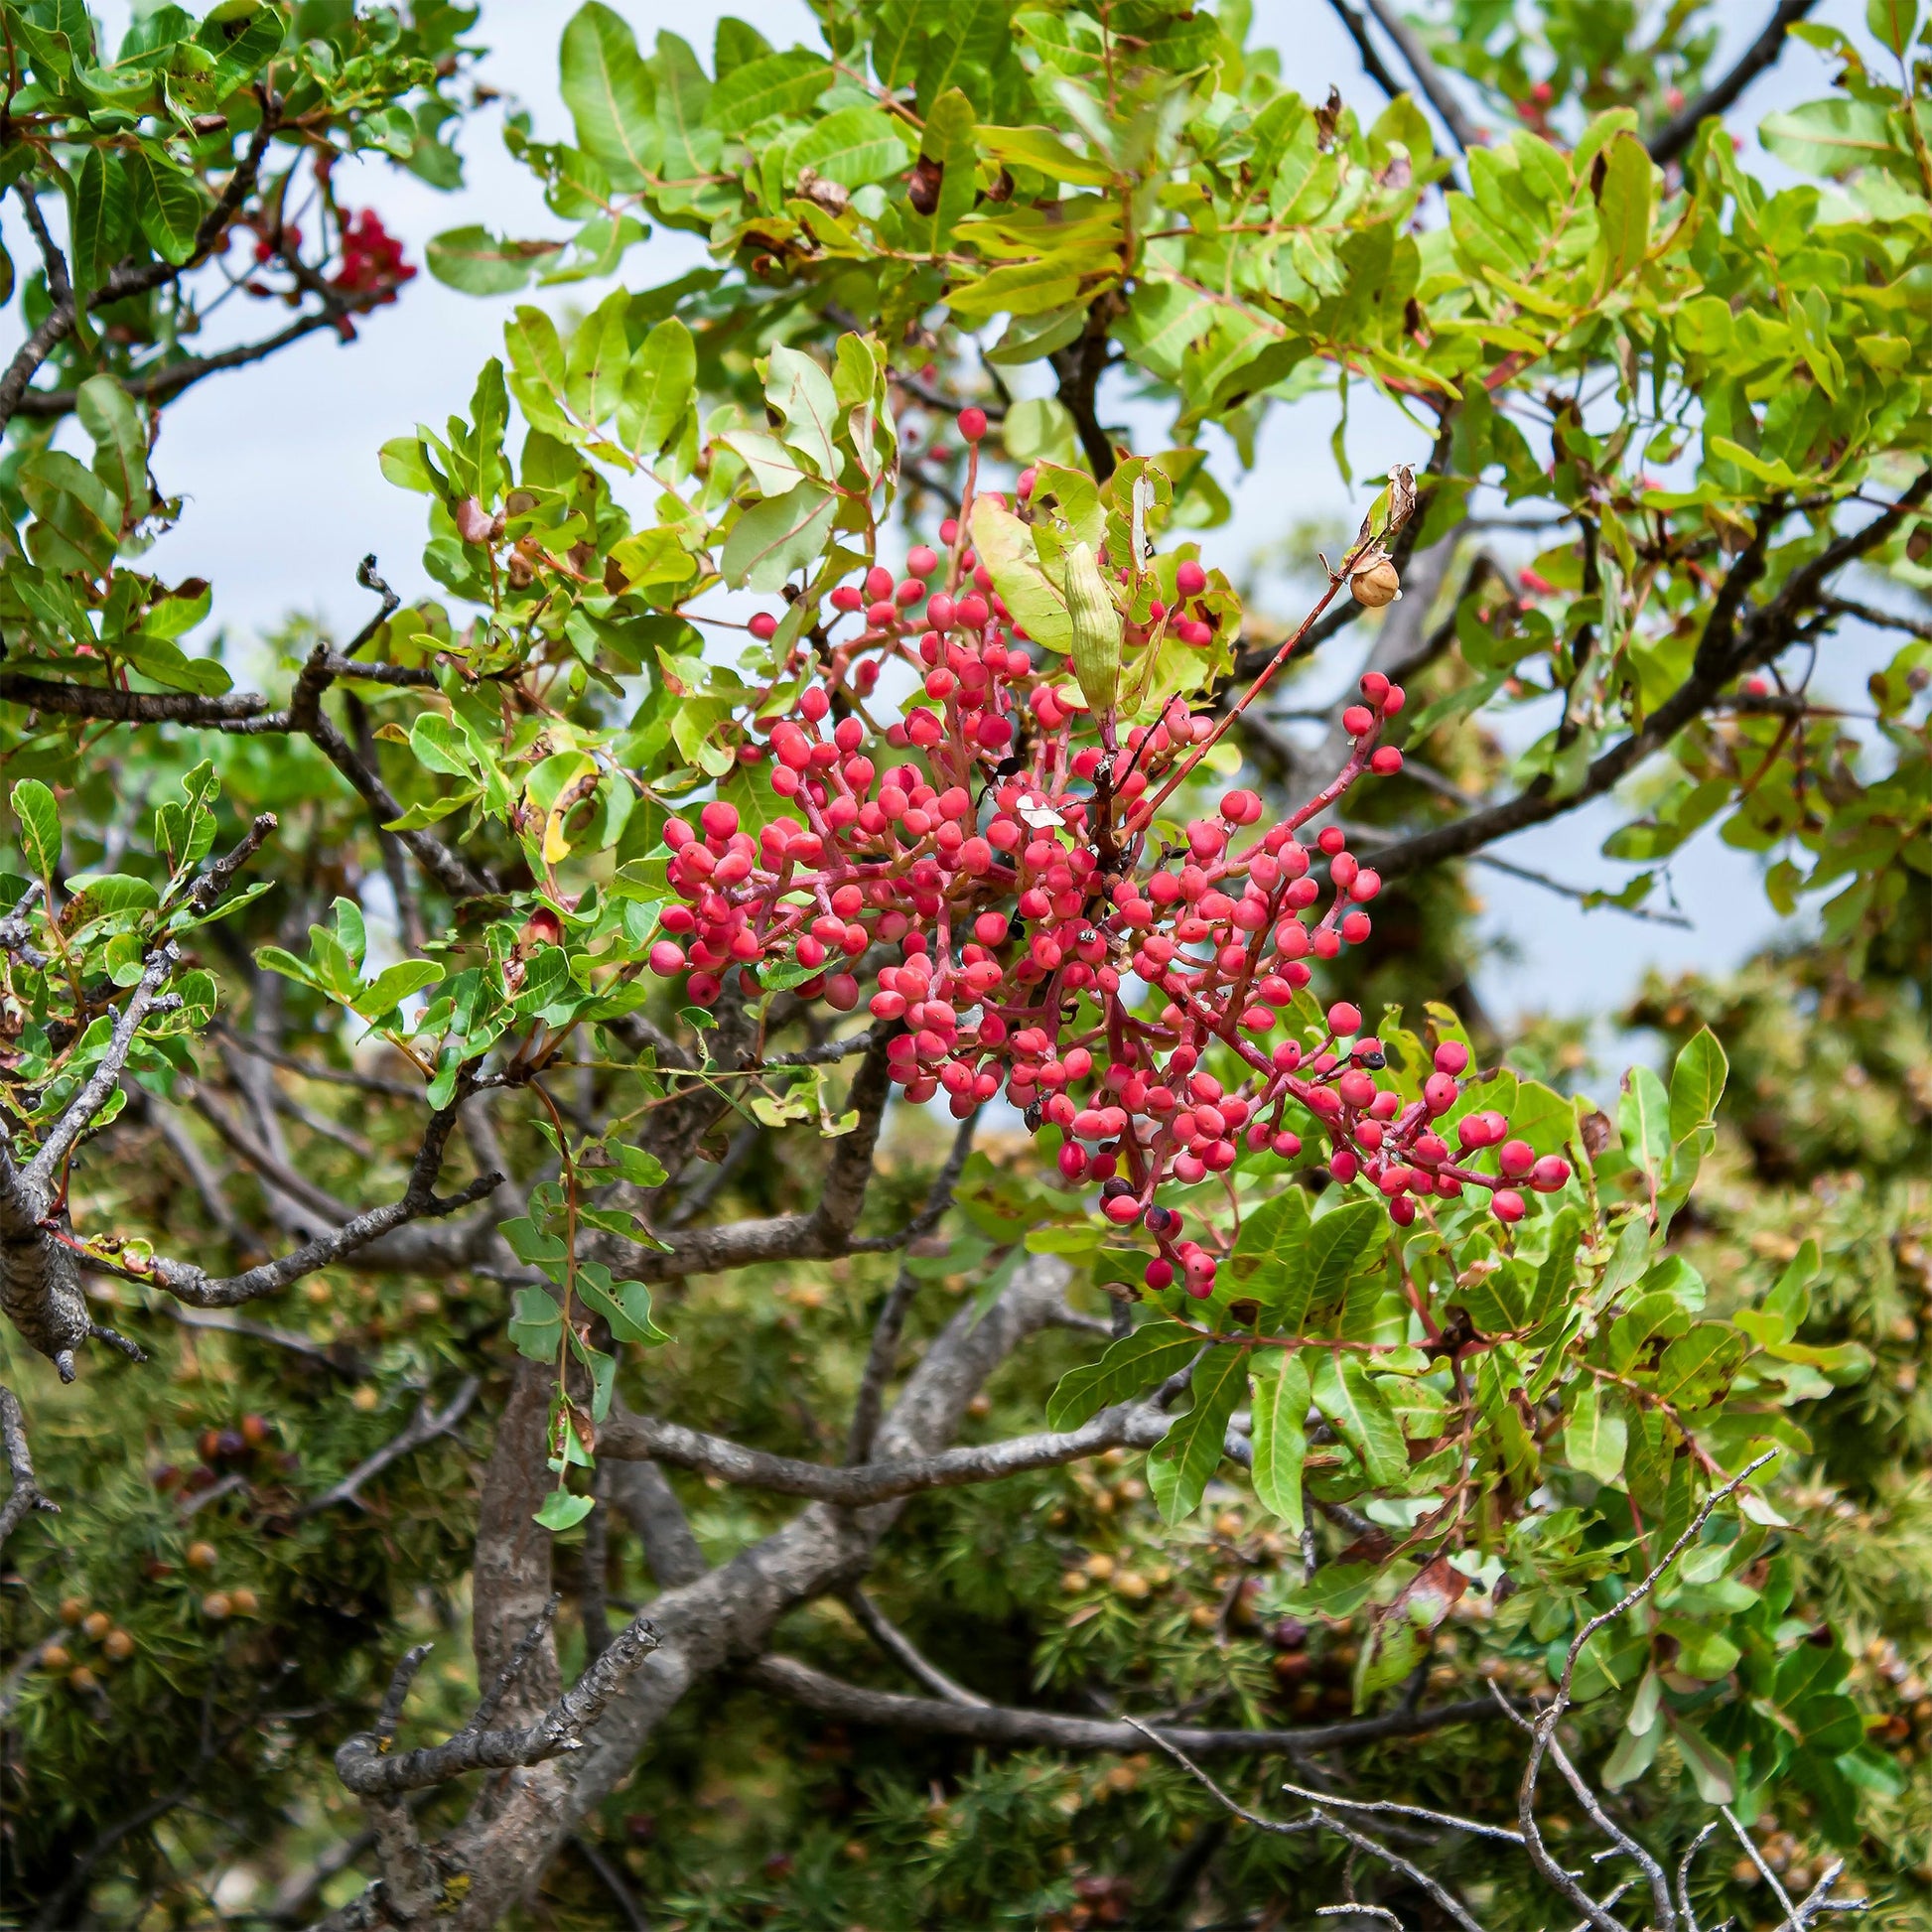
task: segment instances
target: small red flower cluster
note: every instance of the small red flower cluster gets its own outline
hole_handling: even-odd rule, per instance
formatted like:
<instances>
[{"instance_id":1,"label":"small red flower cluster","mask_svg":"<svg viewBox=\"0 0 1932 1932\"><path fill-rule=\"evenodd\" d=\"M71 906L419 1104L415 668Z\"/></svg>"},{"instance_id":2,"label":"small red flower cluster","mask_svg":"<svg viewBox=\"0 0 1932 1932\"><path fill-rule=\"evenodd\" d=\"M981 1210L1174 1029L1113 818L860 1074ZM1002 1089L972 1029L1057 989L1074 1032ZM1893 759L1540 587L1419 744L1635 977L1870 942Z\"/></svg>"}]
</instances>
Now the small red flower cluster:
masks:
<instances>
[{"instance_id":1,"label":"small red flower cluster","mask_svg":"<svg viewBox=\"0 0 1932 1932\"><path fill-rule=\"evenodd\" d=\"M417 274L417 269L403 260L403 242L388 233L374 209L362 209L348 216L343 225L341 241L342 261L330 285L346 294L372 298L376 305L395 302L398 288Z\"/></svg>"},{"instance_id":2,"label":"small red flower cluster","mask_svg":"<svg viewBox=\"0 0 1932 1932\"><path fill-rule=\"evenodd\" d=\"M1307 844L1297 834L1365 776L1400 770L1400 753L1377 742L1405 694L1374 672L1342 719L1354 746L1339 775L1304 806L1263 831L1261 797L1241 788L1150 850L1156 814L1224 728L1175 697L1155 723L1117 734L1051 666L1041 668L953 522L945 589L928 591L940 556L915 547L902 578L880 567L832 594L834 610L862 619L747 761L769 764L770 789L795 811L749 833L726 800L666 827L672 893L649 963L664 978L689 970L689 999L710 1004L730 969L786 968L800 996L854 1009L867 975L874 1018L901 1027L888 1044L892 1077L915 1103L946 1093L958 1118L1004 1091L1032 1126L1060 1129L1059 1172L1070 1184L1097 1183L1110 1221L1146 1227L1160 1249L1146 1280L1207 1296L1217 1263L1155 1194L1165 1178L1187 1186L1233 1168L1244 1150L1293 1162L1311 1131L1326 1137L1333 1179L1372 1182L1403 1226L1427 1199L1488 1188L1499 1219L1518 1220L1527 1207L1513 1180L1550 1192L1568 1183L1569 1166L1510 1139L1500 1115L1469 1113L1455 1123L1457 1153L1434 1129L1458 1104L1469 1055L1458 1042L1441 1044L1420 1099L1377 1083L1387 1059L1352 1005L1329 1007L1326 1038L1313 1049L1282 1034L1311 965L1367 938L1380 881L1330 825ZM920 677L924 700L882 729L866 713L884 666L897 661ZM1241 1071L1231 1086L1202 1065L1212 1045L1229 1049ZM1181 564L1178 589L1189 600L1207 587L1199 565ZM1496 1173L1473 1165L1490 1145L1500 1148Z\"/></svg>"}]
</instances>

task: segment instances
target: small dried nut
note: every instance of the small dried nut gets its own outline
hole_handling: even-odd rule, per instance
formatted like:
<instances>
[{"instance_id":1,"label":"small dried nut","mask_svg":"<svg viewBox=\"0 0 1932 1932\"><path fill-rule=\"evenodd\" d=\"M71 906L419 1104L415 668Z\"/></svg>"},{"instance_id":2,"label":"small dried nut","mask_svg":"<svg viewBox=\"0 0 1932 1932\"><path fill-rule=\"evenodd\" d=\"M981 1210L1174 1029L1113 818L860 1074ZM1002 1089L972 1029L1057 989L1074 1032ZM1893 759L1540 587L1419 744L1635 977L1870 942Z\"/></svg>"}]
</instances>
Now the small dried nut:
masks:
<instances>
[{"instance_id":1,"label":"small dried nut","mask_svg":"<svg viewBox=\"0 0 1932 1932\"><path fill-rule=\"evenodd\" d=\"M185 1554L188 1565L192 1568L206 1570L212 1569L218 1561L218 1552L212 1544L206 1541L197 1541L190 1544Z\"/></svg>"},{"instance_id":2,"label":"small dried nut","mask_svg":"<svg viewBox=\"0 0 1932 1932\"><path fill-rule=\"evenodd\" d=\"M1385 557L1368 560L1350 576L1350 591L1356 602L1367 608L1378 609L1387 606L1401 594L1401 580L1394 564Z\"/></svg>"},{"instance_id":3,"label":"small dried nut","mask_svg":"<svg viewBox=\"0 0 1932 1932\"><path fill-rule=\"evenodd\" d=\"M85 1635L91 1640L100 1641L111 1627L111 1619L103 1610L93 1610L82 1619L80 1627Z\"/></svg>"},{"instance_id":4,"label":"small dried nut","mask_svg":"<svg viewBox=\"0 0 1932 1932\"><path fill-rule=\"evenodd\" d=\"M211 1619L218 1620L227 1618L233 1611L232 1598L225 1592L215 1591L207 1594L202 1600L201 1607L204 1614Z\"/></svg>"},{"instance_id":5,"label":"small dried nut","mask_svg":"<svg viewBox=\"0 0 1932 1932\"><path fill-rule=\"evenodd\" d=\"M103 1653L112 1661L123 1661L132 1654L135 1646L131 1634L123 1628L114 1628L109 1631L102 1644Z\"/></svg>"},{"instance_id":6,"label":"small dried nut","mask_svg":"<svg viewBox=\"0 0 1932 1932\"><path fill-rule=\"evenodd\" d=\"M63 1644L49 1644L42 1650L41 1659L43 1667L50 1671L58 1672L67 1669L72 1661L71 1654Z\"/></svg>"},{"instance_id":7,"label":"small dried nut","mask_svg":"<svg viewBox=\"0 0 1932 1932\"><path fill-rule=\"evenodd\" d=\"M68 1683L74 1692L84 1694L92 1692L98 1688L99 1680L96 1674L89 1667L83 1665L74 1667L69 1674Z\"/></svg>"}]
</instances>

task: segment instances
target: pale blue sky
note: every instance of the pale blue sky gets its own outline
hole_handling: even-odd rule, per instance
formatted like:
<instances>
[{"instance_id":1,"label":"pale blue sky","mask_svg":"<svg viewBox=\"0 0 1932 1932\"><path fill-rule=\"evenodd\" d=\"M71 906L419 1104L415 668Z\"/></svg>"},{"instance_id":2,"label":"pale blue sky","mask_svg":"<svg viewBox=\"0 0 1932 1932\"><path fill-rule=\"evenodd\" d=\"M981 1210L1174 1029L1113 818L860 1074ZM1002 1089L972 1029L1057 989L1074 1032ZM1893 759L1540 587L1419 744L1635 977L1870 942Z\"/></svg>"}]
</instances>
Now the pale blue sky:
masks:
<instances>
[{"instance_id":1,"label":"pale blue sky","mask_svg":"<svg viewBox=\"0 0 1932 1932\"><path fill-rule=\"evenodd\" d=\"M404 595L424 594L422 503L383 483L374 456L382 440L463 408L481 363L499 350L502 322L516 299L475 300L440 286L424 273L346 348L318 335L265 366L206 383L171 407L155 466L164 485L188 498L182 525L158 546L154 565L169 575L206 575L215 586L215 617L241 637L301 609L352 629L369 606L352 581L356 560L371 549ZM1706 836L1678 858L1673 883L1696 925L1689 932L1633 922L1607 910L1587 914L1538 889L1485 872L1474 874L1492 927L1510 934L1520 958L1485 971L1481 990L1498 1009L1600 1010L1627 994L1646 966L1731 966L1774 928L1749 861ZM448 198L375 161L337 175L345 202L375 206L418 262L430 234L475 219L511 234L558 233L530 177L508 160L499 140L500 108L480 113L466 135L467 187ZM1236 492L1236 520L1213 540L1230 564L1273 541L1298 518L1359 516L1361 505L1338 483L1327 453L1333 403L1324 397L1275 415L1257 470ZM485 0L483 78L530 107L540 139L568 136L555 76L556 42L575 0ZM1286 77L1306 96L1320 98L1331 81L1366 109L1380 98L1363 76L1353 48L1322 0L1255 0L1256 35L1284 48ZM707 52L720 12L751 19L777 45L816 38L800 0L683 0L675 7L615 0L645 42L666 26ZM1618 883L1622 870L1597 858L1597 845L1618 818L1608 803L1498 847L1515 861L1587 886ZM1350 431L1356 475L1368 477L1395 458L1418 460L1412 429L1357 400ZM1826 70L1818 55L1796 45L1747 97L1744 120L1823 91ZM662 232L628 257L625 279L636 287L666 281L704 257L697 237ZM1726 54L1761 23L1769 0L1725 0ZM1820 13L1853 29L1863 12L1853 0L1833 0ZM232 303L219 322L250 335L264 320ZM578 287L538 297L557 309L602 292Z\"/></svg>"}]
</instances>

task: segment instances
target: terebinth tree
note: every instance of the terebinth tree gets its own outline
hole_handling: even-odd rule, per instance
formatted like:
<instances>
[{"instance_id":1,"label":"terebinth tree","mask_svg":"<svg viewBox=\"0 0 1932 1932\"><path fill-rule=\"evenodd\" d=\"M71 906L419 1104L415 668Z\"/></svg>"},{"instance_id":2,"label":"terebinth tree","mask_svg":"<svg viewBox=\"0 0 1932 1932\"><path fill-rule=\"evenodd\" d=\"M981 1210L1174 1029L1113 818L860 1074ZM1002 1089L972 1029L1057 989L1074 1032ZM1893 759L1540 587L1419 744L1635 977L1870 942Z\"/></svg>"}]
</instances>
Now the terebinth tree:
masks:
<instances>
[{"instance_id":1,"label":"terebinth tree","mask_svg":"<svg viewBox=\"0 0 1932 1932\"><path fill-rule=\"evenodd\" d=\"M1873 1357L1853 1251L1766 1192L1805 1172L1757 1019L1740 1015L1763 1131L1730 1132L1725 1048L1684 996L1646 1013L1673 1050L1593 1100L1535 1033L1514 1056L1471 991L1473 864L1622 916L1679 920L1668 862L1701 826L1763 858L1774 904L1816 903L1835 986L1907 982L1932 849L1925 714L1932 87L1912 4L1875 0L1861 41L1780 4L1725 69L1709 8L1333 5L1369 79L1354 101L1258 41L1245 5L821 2L810 49L725 19L707 58L593 1L559 25L567 130L507 121L560 231L510 239L476 221L429 245L435 277L516 305L464 417L380 445L382 474L429 504L420 568L393 523L365 533L360 631L285 630L268 692L237 690L207 624L219 588L152 576L173 398L326 332L345 345L416 274L377 213L342 199L357 155L460 186L453 142L483 21L444 3L145 6L116 53L76 0L3 0L20 345L1 378L0 717L14 859L0 886L0 1423L12 1485L0 1517L0 1908L21 1925L1280 1925L1334 1911L1404 1924L1694 1929L1736 1909L1805 1929L1910 1868L1910 1747L1854 1668L1870 1624L1819 1554ZM1280 404L1337 390L1332 513L1259 573L1215 535ZM1759 178L1725 123L1767 65L1828 56L1825 97L1763 122ZM1617 814L1604 854L1553 879L1491 847L1591 806ZM651 227L701 234L713 266L651 287ZM1359 486L1347 468L1351 405L1402 453ZM1924 1212L1889 1197L1859 1239L1902 1258ZM221 304L277 322L199 351ZM1873 666L1855 715L1837 662Z\"/></svg>"}]
</instances>

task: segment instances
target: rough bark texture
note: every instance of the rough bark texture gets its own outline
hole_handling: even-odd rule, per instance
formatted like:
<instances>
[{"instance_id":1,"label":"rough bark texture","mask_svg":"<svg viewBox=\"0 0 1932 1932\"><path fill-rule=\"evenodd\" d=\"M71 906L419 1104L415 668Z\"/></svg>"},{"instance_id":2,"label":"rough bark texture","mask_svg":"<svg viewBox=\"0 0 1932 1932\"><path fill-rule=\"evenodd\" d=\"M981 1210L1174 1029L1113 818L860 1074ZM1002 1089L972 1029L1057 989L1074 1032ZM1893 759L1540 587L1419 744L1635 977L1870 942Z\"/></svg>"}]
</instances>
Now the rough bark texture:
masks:
<instances>
[{"instance_id":1,"label":"rough bark texture","mask_svg":"<svg viewBox=\"0 0 1932 1932\"><path fill-rule=\"evenodd\" d=\"M759 1657L790 1608L861 1577L904 1504L895 1500L852 1512L818 1503L733 1561L669 1587L649 1607L660 1643L609 1708L580 1752L493 1778L458 1832L431 1851L446 1879L438 1903L426 1916L392 1916L378 1892L330 1920L338 1927L390 1923L483 1932L534 1886L578 1823L635 1765L663 1717L704 1677L733 1662ZM477 1647L483 1682L549 1592L549 1537L527 1522L547 1481L540 1439L548 1388L539 1371L519 1377L498 1430L485 1481L476 1593ZM1058 1318L1069 1270L1057 1257L1030 1260L983 1318L963 1308L927 1351L879 1435L882 1459L928 1455L952 1440L972 1397L1014 1347ZM615 1500L650 1540L651 1561L661 1576L684 1576L700 1557L654 1465L634 1462L616 1471ZM554 1686L555 1653L544 1647Z\"/></svg>"},{"instance_id":2,"label":"rough bark texture","mask_svg":"<svg viewBox=\"0 0 1932 1932\"><path fill-rule=\"evenodd\" d=\"M546 1465L544 1431L555 1373L548 1366L519 1358L509 1397L498 1422L480 1501L473 1602L473 1641L480 1685L493 1683L512 1650L544 1612L552 1590L552 1537L532 1519L552 1481ZM501 1715L508 1724L526 1720L553 1703L562 1687L555 1646L547 1630L503 1700Z\"/></svg>"}]
</instances>

